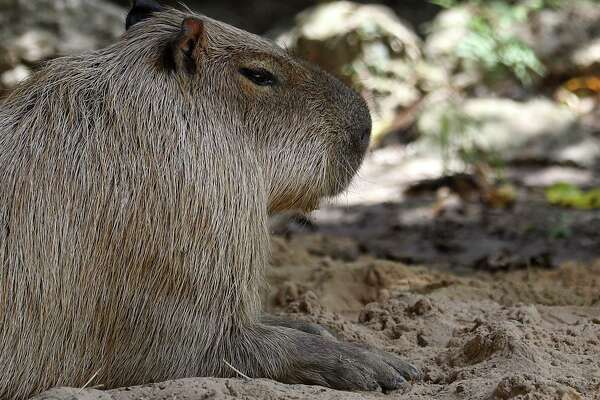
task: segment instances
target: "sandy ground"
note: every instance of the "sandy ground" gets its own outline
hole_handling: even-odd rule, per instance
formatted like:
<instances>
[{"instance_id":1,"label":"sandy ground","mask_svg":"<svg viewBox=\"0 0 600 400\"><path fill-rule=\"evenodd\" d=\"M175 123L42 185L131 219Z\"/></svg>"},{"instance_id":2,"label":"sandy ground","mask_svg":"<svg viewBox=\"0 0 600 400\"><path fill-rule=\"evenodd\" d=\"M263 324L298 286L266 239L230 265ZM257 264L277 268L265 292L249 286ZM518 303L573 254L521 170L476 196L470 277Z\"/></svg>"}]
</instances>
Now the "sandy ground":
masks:
<instances>
[{"instance_id":1,"label":"sandy ground","mask_svg":"<svg viewBox=\"0 0 600 400\"><path fill-rule=\"evenodd\" d=\"M532 269L495 273L479 272L460 275L449 270L413 266L362 256L349 263L338 258L351 252L352 240L341 240L316 234L275 241L274 266L270 274L273 285L270 303L301 318L325 325L343 339L372 344L401 355L425 371L424 382L413 384L398 392L379 398L425 399L600 399L600 262L590 265L567 263L552 270Z\"/></svg>"},{"instance_id":2,"label":"sandy ground","mask_svg":"<svg viewBox=\"0 0 600 400\"><path fill-rule=\"evenodd\" d=\"M408 384L400 390L390 393L349 393L299 385L289 386L266 380L220 379L193 379L106 392L92 390L54 391L38 397L57 399L73 398L84 399L424 399L600 399L600 261L587 265L568 263L553 269L529 269L496 273L478 272L457 274L443 268L428 268L377 259L367 254L357 255L353 261L344 261L357 245L353 240L315 234L273 238L273 266L269 272L270 287L265 300L271 312L286 312L295 318L323 324L343 340L370 344L398 354L422 369L425 376L423 382Z\"/></svg>"}]
</instances>

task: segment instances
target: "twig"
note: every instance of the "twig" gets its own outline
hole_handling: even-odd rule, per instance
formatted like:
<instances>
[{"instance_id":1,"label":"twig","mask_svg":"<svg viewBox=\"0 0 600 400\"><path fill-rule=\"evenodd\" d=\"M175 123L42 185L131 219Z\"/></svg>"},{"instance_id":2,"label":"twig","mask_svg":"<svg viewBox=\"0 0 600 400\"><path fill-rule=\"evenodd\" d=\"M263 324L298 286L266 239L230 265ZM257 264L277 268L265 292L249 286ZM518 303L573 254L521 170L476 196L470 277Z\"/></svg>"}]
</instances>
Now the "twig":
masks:
<instances>
[{"instance_id":1,"label":"twig","mask_svg":"<svg viewBox=\"0 0 600 400\"><path fill-rule=\"evenodd\" d=\"M87 388L90 383L97 377L101 370L100 368L85 384L79 391L80 392Z\"/></svg>"},{"instance_id":2,"label":"twig","mask_svg":"<svg viewBox=\"0 0 600 400\"><path fill-rule=\"evenodd\" d=\"M252 379L237 369L232 365L224 359L223 358L223 362L230 368L247 381L249 381Z\"/></svg>"}]
</instances>

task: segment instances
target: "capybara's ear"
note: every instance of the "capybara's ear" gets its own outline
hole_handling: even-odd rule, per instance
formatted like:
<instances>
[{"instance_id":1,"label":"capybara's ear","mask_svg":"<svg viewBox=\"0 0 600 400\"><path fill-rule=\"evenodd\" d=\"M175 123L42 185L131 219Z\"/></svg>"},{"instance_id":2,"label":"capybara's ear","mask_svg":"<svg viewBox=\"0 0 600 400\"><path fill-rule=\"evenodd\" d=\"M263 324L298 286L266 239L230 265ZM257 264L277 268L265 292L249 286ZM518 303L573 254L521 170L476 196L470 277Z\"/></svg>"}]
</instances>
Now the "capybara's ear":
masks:
<instances>
[{"instance_id":1,"label":"capybara's ear","mask_svg":"<svg viewBox=\"0 0 600 400\"><path fill-rule=\"evenodd\" d=\"M188 17L183 20L181 30L172 45L171 54L174 67L185 70L187 73L192 74L196 73L198 68L198 62L201 56L205 51L207 47L207 37L204 22L200 19L192 17Z\"/></svg>"},{"instance_id":2,"label":"capybara's ear","mask_svg":"<svg viewBox=\"0 0 600 400\"><path fill-rule=\"evenodd\" d=\"M132 26L141 21L150 17L154 12L158 12L162 10L162 8L156 1L152 0L133 0L132 7L127 16L126 21L126 31Z\"/></svg>"}]
</instances>

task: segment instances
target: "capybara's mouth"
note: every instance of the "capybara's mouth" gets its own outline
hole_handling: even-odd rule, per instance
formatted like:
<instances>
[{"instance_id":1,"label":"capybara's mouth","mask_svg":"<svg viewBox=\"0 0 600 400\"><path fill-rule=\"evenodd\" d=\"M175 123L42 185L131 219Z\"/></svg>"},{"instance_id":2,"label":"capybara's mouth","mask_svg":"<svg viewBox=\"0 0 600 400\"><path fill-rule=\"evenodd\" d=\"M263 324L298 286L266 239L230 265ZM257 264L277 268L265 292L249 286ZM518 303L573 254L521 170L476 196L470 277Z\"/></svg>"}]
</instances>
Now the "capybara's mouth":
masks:
<instances>
[{"instance_id":1,"label":"capybara's mouth","mask_svg":"<svg viewBox=\"0 0 600 400\"><path fill-rule=\"evenodd\" d=\"M357 111L357 116L352 125L344 134L345 139L343 143L340 147L339 152L334 158L331 164L331 184L327 196L335 196L345 191L357 174L367 153L370 143L372 124L369 111L364 103Z\"/></svg>"},{"instance_id":2,"label":"capybara's mouth","mask_svg":"<svg viewBox=\"0 0 600 400\"><path fill-rule=\"evenodd\" d=\"M366 147L363 150L339 157L332 163L329 179L330 182L324 191L323 197L331 197L336 196L346 191L352 181L356 176L366 153Z\"/></svg>"}]
</instances>

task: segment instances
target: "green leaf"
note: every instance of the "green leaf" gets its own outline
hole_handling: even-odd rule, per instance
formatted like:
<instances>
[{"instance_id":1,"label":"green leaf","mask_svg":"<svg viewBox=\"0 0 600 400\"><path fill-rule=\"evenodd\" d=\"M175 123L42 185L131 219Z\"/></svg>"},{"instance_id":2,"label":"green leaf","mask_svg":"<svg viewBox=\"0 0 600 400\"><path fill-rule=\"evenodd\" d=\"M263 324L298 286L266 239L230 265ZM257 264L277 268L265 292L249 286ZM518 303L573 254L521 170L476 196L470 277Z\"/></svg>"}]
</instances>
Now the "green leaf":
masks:
<instances>
[{"instance_id":1,"label":"green leaf","mask_svg":"<svg viewBox=\"0 0 600 400\"><path fill-rule=\"evenodd\" d=\"M443 8L450 8L456 6L457 3L456 0L429 0L431 4L437 5Z\"/></svg>"},{"instance_id":2,"label":"green leaf","mask_svg":"<svg viewBox=\"0 0 600 400\"><path fill-rule=\"evenodd\" d=\"M545 193L548 202L552 204L564 207L579 209L600 209L600 188L595 188L587 191L583 191L573 185L566 183L558 183L546 189Z\"/></svg>"}]
</instances>

